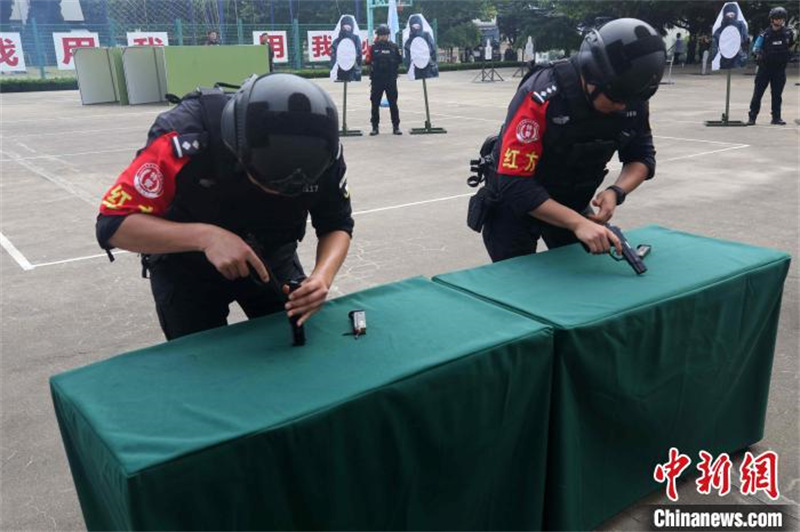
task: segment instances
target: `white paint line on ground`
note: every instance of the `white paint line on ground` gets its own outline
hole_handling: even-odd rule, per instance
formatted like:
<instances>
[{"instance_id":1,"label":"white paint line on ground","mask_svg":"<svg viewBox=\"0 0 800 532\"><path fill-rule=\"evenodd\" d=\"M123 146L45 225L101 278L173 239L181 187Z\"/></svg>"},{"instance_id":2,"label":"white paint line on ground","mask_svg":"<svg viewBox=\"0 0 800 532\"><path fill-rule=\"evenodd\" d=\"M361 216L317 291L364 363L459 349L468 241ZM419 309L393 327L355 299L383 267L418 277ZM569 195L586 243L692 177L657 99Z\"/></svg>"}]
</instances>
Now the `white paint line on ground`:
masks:
<instances>
[{"instance_id":1,"label":"white paint line on ground","mask_svg":"<svg viewBox=\"0 0 800 532\"><path fill-rule=\"evenodd\" d=\"M470 192L465 194L456 195L396 205L354 212L353 216L362 215L420 205L456 199L470 196L474 193ZM108 256L105 253L79 257L43 263L31 264L18 252L16 252L28 267L18 260L17 261L24 270L30 270L36 268L99 258L104 258ZM114 253L115 256L129 252L122 250L116 250ZM5 238L3 246L5 248ZM17 249L12 247L15 251Z\"/></svg>"},{"instance_id":2,"label":"white paint line on ground","mask_svg":"<svg viewBox=\"0 0 800 532\"><path fill-rule=\"evenodd\" d=\"M15 157L11 154L4 151L0 151L10 156L9 158L0 159L0 162L17 162L38 159L59 158L64 157L85 155L89 155L120 152L127 151L132 153L139 149L142 146L135 146L131 147L124 147L107 150L103 150L57 154L36 156L24 157Z\"/></svg>"},{"instance_id":3,"label":"white paint line on ground","mask_svg":"<svg viewBox=\"0 0 800 532\"><path fill-rule=\"evenodd\" d=\"M44 133L41 132L17 135L7 136L0 134L0 138L4 140L13 140L21 138L33 137L56 136L60 136L70 134L99 133L106 133L112 131L123 131L136 130L143 131L142 126L138 126L134 127L107 128L97 129L72 130Z\"/></svg>"},{"instance_id":4,"label":"white paint line on ground","mask_svg":"<svg viewBox=\"0 0 800 532\"><path fill-rule=\"evenodd\" d=\"M31 159L38 159L38 157L25 158L23 157L18 157L8 151L7 153L13 157L7 161L16 162L25 168L78 198L91 205L96 205L98 199L87 192L81 190L74 187L72 183L62 178L36 166L32 163L27 161ZM54 156L47 156L50 158L56 157Z\"/></svg>"},{"instance_id":5,"label":"white paint line on ground","mask_svg":"<svg viewBox=\"0 0 800 532\"><path fill-rule=\"evenodd\" d=\"M668 136L654 135L653 138L666 139L684 141L709 143L713 144L730 145L737 145L737 143L718 141L698 139L677 137Z\"/></svg>"},{"instance_id":6,"label":"white paint line on ground","mask_svg":"<svg viewBox=\"0 0 800 532\"><path fill-rule=\"evenodd\" d=\"M700 156L718 153L750 147L750 145L742 144L743 145L738 145L720 149L693 154L656 161L660 164L661 163L674 161L692 158Z\"/></svg>"},{"instance_id":7,"label":"white paint line on ground","mask_svg":"<svg viewBox=\"0 0 800 532\"><path fill-rule=\"evenodd\" d=\"M107 258L107 253L100 253L102 254L97 254L55 261L42 263L39 263L32 265L32 268L37 268L42 267L62 264L97 258ZM112 254L116 257L123 254L129 254L129 252L125 250L115 250Z\"/></svg>"},{"instance_id":8,"label":"white paint line on ground","mask_svg":"<svg viewBox=\"0 0 800 532\"><path fill-rule=\"evenodd\" d=\"M33 269L34 267L25 257L8 239L5 235L0 232L0 244L18 264L23 270L28 271Z\"/></svg>"},{"instance_id":9,"label":"white paint line on ground","mask_svg":"<svg viewBox=\"0 0 800 532\"><path fill-rule=\"evenodd\" d=\"M111 117L119 117L142 116L156 114L166 111L169 107L164 107L145 112L131 113L113 113L98 115L90 115L86 116L82 115L65 116L45 118L36 118L13 120L3 120L2 125L11 125L21 123L31 123L51 121L62 121L66 120L71 121L78 120L105 119Z\"/></svg>"},{"instance_id":10,"label":"white paint line on ground","mask_svg":"<svg viewBox=\"0 0 800 532\"><path fill-rule=\"evenodd\" d=\"M475 193L473 192L462 194L438 198L403 204L378 208L354 212L353 216L398 209L407 207L420 205L460 198L471 196Z\"/></svg>"},{"instance_id":11,"label":"white paint line on ground","mask_svg":"<svg viewBox=\"0 0 800 532\"><path fill-rule=\"evenodd\" d=\"M30 153L37 153L36 150L35 150L24 144L20 142L16 142L16 144L24 149Z\"/></svg>"}]
</instances>

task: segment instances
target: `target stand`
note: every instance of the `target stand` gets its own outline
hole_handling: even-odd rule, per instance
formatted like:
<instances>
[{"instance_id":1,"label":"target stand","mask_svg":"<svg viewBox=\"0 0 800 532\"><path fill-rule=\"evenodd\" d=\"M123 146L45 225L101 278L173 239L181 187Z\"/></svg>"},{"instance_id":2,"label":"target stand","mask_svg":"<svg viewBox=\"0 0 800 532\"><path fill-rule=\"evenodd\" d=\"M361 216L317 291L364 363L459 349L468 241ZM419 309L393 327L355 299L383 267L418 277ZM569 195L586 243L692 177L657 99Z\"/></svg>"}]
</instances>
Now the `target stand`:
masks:
<instances>
[{"instance_id":1,"label":"target stand","mask_svg":"<svg viewBox=\"0 0 800 532\"><path fill-rule=\"evenodd\" d=\"M720 120L705 121L705 125L709 127L746 127L747 123L736 120L730 120L729 110L730 96L731 69L727 69L727 87L726 96L725 111L722 115Z\"/></svg>"},{"instance_id":2,"label":"target stand","mask_svg":"<svg viewBox=\"0 0 800 532\"><path fill-rule=\"evenodd\" d=\"M346 115L347 117L347 89L348 81L344 81L343 98L342 128L339 132L340 136L346 137L351 136L363 136L362 130L348 129L347 124Z\"/></svg>"},{"instance_id":3,"label":"target stand","mask_svg":"<svg viewBox=\"0 0 800 532\"><path fill-rule=\"evenodd\" d=\"M426 116L425 127L421 128L412 128L409 133L413 135L420 134L444 134L448 132L443 128L431 126L428 98L426 80L425 78L422 79L423 85Z\"/></svg>"},{"instance_id":4,"label":"target stand","mask_svg":"<svg viewBox=\"0 0 800 532\"><path fill-rule=\"evenodd\" d=\"M487 82L504 81L501 75L495 70L493 66L486 68L486 63L484 62L482 66L481 72L473 78L472 82Z\"/></svg>"},{"instance_id":5,"label":"target stand","mask_svg":"<svg viewBox=\"0 0 800 532\"><path fill-rule=\"evenodd\" d=\"M675 84L675 82L672 77L672 72L674 61L674 55L670 58L669 62L669 66L667 79L665 80L660 81L660 84L665 85L670 85Z\"/></svg>"}]
</instances>

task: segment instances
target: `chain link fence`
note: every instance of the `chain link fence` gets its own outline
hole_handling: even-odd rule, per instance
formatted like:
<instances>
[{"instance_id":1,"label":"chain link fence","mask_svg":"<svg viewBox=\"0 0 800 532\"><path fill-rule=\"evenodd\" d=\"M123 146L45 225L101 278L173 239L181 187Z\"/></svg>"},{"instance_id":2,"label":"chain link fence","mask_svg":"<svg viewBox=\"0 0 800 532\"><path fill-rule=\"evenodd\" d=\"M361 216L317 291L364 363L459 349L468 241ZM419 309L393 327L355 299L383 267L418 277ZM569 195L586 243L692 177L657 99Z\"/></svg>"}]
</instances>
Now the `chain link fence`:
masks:
<instances>
[{"instance_id":1,"label":"chain link fence","mask_svg":"<svg viewBox=\"0 0 800 532\"><path fill-rule=\"evenodd\" d=\"M4 17L0 26L1 33L18 33L27 72L3 72L3 77L37 77L46 78L75 76L74 70L60 69L58 63L59 52L53 34L77 31L97 33L99 47L128 46L128 32L165 32L170 46L205 45L210 31L217 31L221 45L253 45L253 32L286 32L285 49L287 62L275 64L278 69L329 68L325 62L309 62L307 36L309 31L331 30L337 17L331 12L333 22L326 24L298 24L294 18L298 13L291 11L292 2L275 2L268 0L80 0L82 20L64 22L60 14L54 17L52 9L38 9L28 0L29 9L22 13L25 22ZM336 9L353 8L352 0L339 0L343 5L335 4ZM330 9L334 2L319 2L319 9ZM294 20L294 23L275 23L281 21ZM53 23L53 18L59 18L58 23Z\"/></svg>"},{"instance_id":2,"label":"chain link fence","mask_svg":"<svg viewBox=\"0 0 800 532\"><path fill-rule=\"evenodd\" d=\"M8 24L0 26L0 33L19 33L27 72L10 74L4 73L4 77L8 75L46 78L75 76L75 70L63 70L58 68L58 56L53 34L79 31L97 33L99 47L128 46L127 32L166 32L169 46L205 45L209 28L206 24L191 24L177 18L171 23L132 23L124 24L111 19L105 24L39 24L34 21L21 25ZM246 24L240 19L234 23L210 28L219 33L222 45L253 45L253 32L286 32L286 63L275 63L275 69L304 69L329 68L327 62L309 62L307 36L309 31L331 30L331 25L307 24Z\"/></svg>"}]
</instances>

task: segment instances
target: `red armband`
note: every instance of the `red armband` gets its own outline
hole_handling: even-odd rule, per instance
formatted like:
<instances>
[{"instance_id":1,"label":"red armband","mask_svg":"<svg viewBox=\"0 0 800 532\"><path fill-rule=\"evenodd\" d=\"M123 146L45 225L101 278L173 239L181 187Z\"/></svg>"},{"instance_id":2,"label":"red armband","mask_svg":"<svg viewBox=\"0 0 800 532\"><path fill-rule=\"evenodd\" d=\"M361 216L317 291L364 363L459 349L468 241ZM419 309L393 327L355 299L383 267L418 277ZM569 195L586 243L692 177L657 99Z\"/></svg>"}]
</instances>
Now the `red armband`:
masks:
<instances>
[{"instance_id":1,"label":"red armband","mask_svg":"<svg viewBox=\"0 0 800 532\"><path fill-rule=\"evenodd\" d=\"M545 101L542 105L534 101L530 97L526 97L516 111L511 121L506 124L500 147L497 169L498 174L516 176L531 177L542 154L542 141L546 128L546 112L549 102Z\"/></svg>"},{"instance_id":2,"label":"red armband","mask_svg":"<svg viewBox=\"0 0 800 532\"><path fill-rule=\"evenodd\" d=\"M143 213L161 216L165 214L175 195L177 173L191 160L187 156L177 157L173 145L173 140L179 135L175 132L170 132L158 138L145 148L141 152L126 170L124 170L115 183L103 197L99 212L104 215L127 215L137 213Z\"/></svg>"}]
</instances>

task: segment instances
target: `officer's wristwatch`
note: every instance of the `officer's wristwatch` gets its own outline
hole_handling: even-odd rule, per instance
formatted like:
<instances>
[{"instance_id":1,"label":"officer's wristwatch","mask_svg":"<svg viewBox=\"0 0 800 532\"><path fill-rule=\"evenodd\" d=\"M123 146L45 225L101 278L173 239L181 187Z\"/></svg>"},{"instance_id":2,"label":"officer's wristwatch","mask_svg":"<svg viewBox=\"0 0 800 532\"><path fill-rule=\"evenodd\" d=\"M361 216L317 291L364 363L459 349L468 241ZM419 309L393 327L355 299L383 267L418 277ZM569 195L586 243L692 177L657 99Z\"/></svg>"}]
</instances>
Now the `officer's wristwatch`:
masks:
<instances>
[{"instance_id":1,"label":"officer's wristwatch","mask_svg":"<svg viewBox=\"0 0 800 532\"><path fill-rule=\"evenodd\" d=\"M613 190L616 194L616 205L620 205L623 204L626 198L627 194L622 188L616 185L611 185L605 190Z\"/></svg>"}]
</instances>

